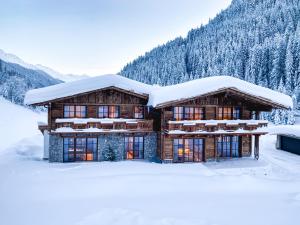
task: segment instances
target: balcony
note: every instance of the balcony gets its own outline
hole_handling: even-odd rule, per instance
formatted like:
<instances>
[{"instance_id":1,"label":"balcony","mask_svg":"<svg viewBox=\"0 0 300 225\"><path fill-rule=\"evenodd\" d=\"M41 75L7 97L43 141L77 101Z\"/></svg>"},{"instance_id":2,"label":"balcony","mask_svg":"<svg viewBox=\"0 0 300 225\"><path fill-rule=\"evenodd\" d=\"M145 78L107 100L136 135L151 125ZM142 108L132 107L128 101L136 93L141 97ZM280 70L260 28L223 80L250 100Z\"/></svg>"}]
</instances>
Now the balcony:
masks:
<instances>
[{"instance_id":1,"label":"balcony","mask_svg":"<svg viewBox=\"0 0 300 225\"><path fill-rule=\"evenodd\" d=\"M135 119L127 119L117 118L113 119L107 118L102 119L94 118L68 118L64 119L56 119L55 123L56 125L56 129L54 132L60 133L79 132L103 133L110 132L148 132L153 131L153 120Z\"/></svg>"},{"instance_id":2,"label":"balcony","mask_svg":"<svg viewBox=\"0 0 300 225\"><path fill-rule=\"evenodd\" d=\"M262 133L266 133L263 128L268 125L268 121L264 120L184 120L182 121L169 121L168 123L166 132L170 134L208 134L231 133L253 133L257 132Z\"/></svg>"}]
</instances>

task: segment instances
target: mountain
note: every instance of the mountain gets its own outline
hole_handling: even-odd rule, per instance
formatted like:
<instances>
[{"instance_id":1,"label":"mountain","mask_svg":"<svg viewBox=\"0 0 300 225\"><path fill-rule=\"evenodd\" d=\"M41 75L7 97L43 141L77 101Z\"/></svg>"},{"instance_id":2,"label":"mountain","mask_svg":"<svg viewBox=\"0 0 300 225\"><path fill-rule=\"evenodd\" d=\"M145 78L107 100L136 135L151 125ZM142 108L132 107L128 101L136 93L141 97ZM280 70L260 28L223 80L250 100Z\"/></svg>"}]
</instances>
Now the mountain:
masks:
<instances>
[{"instance_id":1,"label":"mountain","mask_svg":"<svg viewBox=\"0 0 300 225\"><path fill-rule=\"evenodd\" d=\"M2 96L8 100L14 103L22 105L23 103L25 92L30 89L39 88L56 84L63 82L52 77L46 73L40 70L35 70L26 68L18 64L14 63L9 63L0 59L0 96Z\"/></svg>"},{"instance_id":2,"label":"mountain","mask_svg":"<svg viewBox=\"0 0 300 225\"><path fill-rule=\"evenodd\" d=\"M1 59L6 62L11 63L17 64L25 68L38 71L42 71L48 74L54 78L57 79L61 80L65 82L67 82L87 78L90 77L86 75L82 75L64 74L60 73L52 69L42 65L38 64L36 65L30 64L24 61L17 56L9 53L7 53L0 49L0 59Z\"/></svg>"},{"instance_id":3,"label":"mountain","mask_svg":"<svg viewBox=\"0 0 300 225\"><path fill-rule=\"evenodd\" d=\"M233 0L230 6L225 10L220 13L206 25L190 31L184 39L180 37L155 48L149 52L126 65L120 72L122 75L136 80L152 84L168 85L203 77L221 75L227 75L232 76L292 95L299 95L300 91L300 0Z\"/></svg>"}]
</instances>

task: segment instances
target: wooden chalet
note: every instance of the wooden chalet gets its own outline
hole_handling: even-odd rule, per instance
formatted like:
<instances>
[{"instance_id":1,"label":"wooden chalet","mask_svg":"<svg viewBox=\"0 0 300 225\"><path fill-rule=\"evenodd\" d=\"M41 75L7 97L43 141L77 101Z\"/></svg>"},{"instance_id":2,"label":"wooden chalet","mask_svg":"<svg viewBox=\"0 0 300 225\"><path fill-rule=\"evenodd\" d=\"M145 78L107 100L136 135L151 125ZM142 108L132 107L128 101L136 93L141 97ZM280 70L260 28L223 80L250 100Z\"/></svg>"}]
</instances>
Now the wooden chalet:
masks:
<instances>
[{"instance_id":1,"label":"wooden chalet","mask_svg":"<svg viewBox=\"0 0 300 225\"><path fill-rule=\"evenodd\" d=\"M57 85L30 91L26 94L25 104L43 106L48 107L48 124L39 124L39 129L43 132L45 139L45 158L52 162L89 161L99 161L108 160L112 150L115 160L133 159L143 159L152 161L173 162L201 162L226 158L247 157L254 155L255 159L259 159L259 137L267 133L265 129L268 123L260 118L260 113L264 111L270 111L274 108L289 108L292 102L289 96L230 77L221 77L207 78L167 87L157 87L145 84L117 75L106 75L98 77Z\"/></svg>"}]
</instances>

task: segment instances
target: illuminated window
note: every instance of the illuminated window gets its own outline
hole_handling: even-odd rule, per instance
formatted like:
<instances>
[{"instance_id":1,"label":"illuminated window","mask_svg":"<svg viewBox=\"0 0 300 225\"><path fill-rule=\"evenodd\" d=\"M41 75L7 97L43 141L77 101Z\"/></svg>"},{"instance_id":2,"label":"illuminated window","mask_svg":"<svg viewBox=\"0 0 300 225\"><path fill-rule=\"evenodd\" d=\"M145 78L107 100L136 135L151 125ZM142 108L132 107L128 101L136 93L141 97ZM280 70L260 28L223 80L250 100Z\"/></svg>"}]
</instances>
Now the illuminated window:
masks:
<instances>
[{"instance_id":1,"label":"illuminated window","mask_svg":"<svg viewBox=\"0 0 300 225\"><path fill-rule=\"evenodd\" d=\"M134 118L139 119L143 119L144 117L144 107L142 106L135 106L134 111Z\"/></svg>"},{"instance_id":2,"label":"illuminated window","mask_svg":"<svg viewBox=\"0 0 300 225\"><path fill-rule=\"evenodd\" d=\"M233 111L235 111L236 115L234 116L237 116L239 118L240 111L239 108L225 107L219 107L218 110L217 119L220 120L231 120L233 117Z\"/></svg>"},{"instance_id":3,"label":"illuminated window","mask_svg":"<svg viewBox=\"0 0 300 225\"><path fill-rule=\"evenodd\" d=\"M86 116L86 106L81 106L67 105L69 106L64 106L64 117L67 118L85 118Z\"/></svg>"},{"instance_id":4,"label":"illuminated window","mask_svg":"<svg viewBox=\"0 0 300 225\"><path fill-rule=\"evenodd\" d=\"M204 108L202 107L198 108L200 107L196 107L195 109L194 107L194 119L197 120L201 120L205 119L205 117Z\"/></svg>"},{"instance_id":5,"label":"illuminated window","mask_svg":"<svg viewBox=\"0 0 300 225\"><path fill-rule=\"evenodd\" d=\"M118 106L109 106L109 118L118 118L120 117L119 113L120 111L120 107Z\"/></svg>"},{"instance_id":6,"label":"illuminated window","mask_svg":"<svg viewBox=\"0 0 300 225\"><path fill-rule=\"evenodd\" d=\"M203 139L174 139L173 141L173 145L174 161L177 162L198 162L203 161L204 141Z\"/></svg>"},{"instance_id":7,"label":"illuminated window","mask_svg":"<svg viewBox=\"0 0 300 225\"><path fill-rule=\"evenodd\" d=\"M97 138L64 138L63 140L64 154L64 162L81 161L97 161Z\"/></svg>"},{"instance_id":8,"label":"illuminated window","mask_svg":"<svg viewBox=\"0 0 300 225\"><path fill-rule=\"evenodd\" d=\"M217 148L218 156L221 157L239 157L239 137L237 136L224 136L222 137L218 137L217 140Z\"/></svg>"},{"instance_id":9,"label":"illuminated window","mask_svg":"<svg viewBox=\"0 0 300 225\"><path fill-rule=\"evenodd\" d=\"M193 162L194 149L193 140L194 139L184 139L184 161L187 162Z\"/></svg>"},{"instance_id":10,"label":"illuminated window","mask_svg":"<svg viewBox=\"0 0 300 225\"><path fill-rule=\"evenodd\" d=\"M125 146L126 158L129 159L143 159L144 157L144 138L141 136L134 136L136 137L130 136L132 137L125 137Z\"/></svg>"},{"instance_id":11,"label":"illuminated window","mask_svg":"<svg viewBox=\"0 0 300 225\"><path fill-rule=\"evenodd\" d=\"M174 119L178 121L179 120L183 120L184 116L184 108L182 107L174 107L173 111Z\"/></svg>"},{"instance_id":12,"label":"illuminated window","mask_svg":"<svg viewBox=\"0 0 300 225\"><path fill-rule=\"evenodd\" d=\"M98 111L98 117L101 118L119 118L120 116L120 107L118 106L99 106Z\"/></svg>"}]
</instances>

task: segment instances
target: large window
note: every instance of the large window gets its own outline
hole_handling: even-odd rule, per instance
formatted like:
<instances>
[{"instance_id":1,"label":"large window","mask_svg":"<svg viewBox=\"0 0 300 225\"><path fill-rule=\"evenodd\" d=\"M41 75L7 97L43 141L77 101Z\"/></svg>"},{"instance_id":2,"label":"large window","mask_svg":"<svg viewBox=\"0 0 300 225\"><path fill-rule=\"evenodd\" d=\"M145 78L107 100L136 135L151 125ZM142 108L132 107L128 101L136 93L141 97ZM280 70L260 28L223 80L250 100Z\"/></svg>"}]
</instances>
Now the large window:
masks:
<instances>
[{"instance_id":1,"label":"large window","mask_svg":"<svg viewBox=\"0 0 300 225\"><path fill-rule=\"evenodd\" d=\"M119 118L120 116L120 107L118 106L99 106L98 111L98 117L101 118Z\"/></svg>"},{"instance_id":2,"label":"large window","mask_svg":"<svg viewBox=\"0 0 300 225\"><path fill-rule=\"evenodd\" d=\"M64 108L64 117L67 118L85 118L86 116L86 106L79 106L69 105L65 105Z\"/></svg>"},{"instance_id":3,"label":"large window","mask_svg":"<svg viewBox=\"0 0 300 225\"><path fill-rule=\"evenodd\" d=\"M240 119L240 112L241 112L239 107L220 107L219 106L218 111L217 119L222 120L230 120L235 119L233 120Z\"/></svg>"},{"instance_id":4,"label":"large window","mask_svg":"<svg viewBox=\"0 0 300 225\"><path fill-rule=\"evenodd\" d=\"M174 139L173 142L174 162L198 162L203 161L204 147L204 139Z\"/></svg>"},{"instance_id":5,"label":"large window","mask_svg":"<svg viewBox=\"0 0 300 225\"><path fill-rule=\"evenodd\" d=\"M144 117L144 107L142 106L135 106L134 109L134 118L139 119L143 119Z\"/></svg>"},{"instance_id":6,"label":"large window","mask_svg":"<svg viewBox=\"0 0 300 225\"><path fill-rule=\"evenodd\" d=\"M64 154L64 162L81 161L97 161L97 138L64 138L63 140Z\"/></svg>"},{"instance_id":7,"label":"large window","mask_svg":"<svg viewBox=\"0 0 300 225\"><path fill-rule=\"evenodd\" d=\"M219 157L239 157L239 137L237 136L223 136L217 138L217 152Z\"/></svg>"},{"instance_id":8,"label":"large window","mask_svg":"<svg viewBox=\"0 0 300 225\"><path fill-rule=\"evenodd\" d=\"M184 120L182 119L189 120L201 120L205 119L205 112L203 107L174 107L173 110L173 116L174 120Z\"/></svg>"},{"instance_id":9,"label":"large window","mask_svg":"<svg viewBox=\"0 0 300 225\"><path fill-rule=\"evenodd\" d=\"M129 159L143 159L144 157L144 138L141 136L131 136L129 137L125 137L125 146L126 158Z\"/></svg>"}]
</instances>

